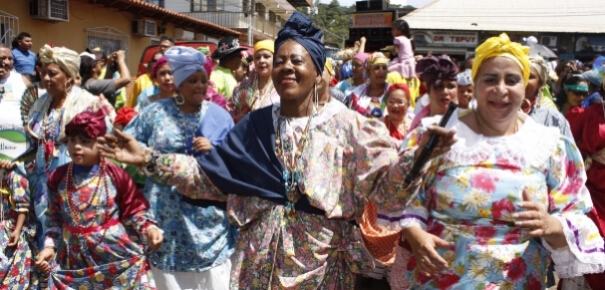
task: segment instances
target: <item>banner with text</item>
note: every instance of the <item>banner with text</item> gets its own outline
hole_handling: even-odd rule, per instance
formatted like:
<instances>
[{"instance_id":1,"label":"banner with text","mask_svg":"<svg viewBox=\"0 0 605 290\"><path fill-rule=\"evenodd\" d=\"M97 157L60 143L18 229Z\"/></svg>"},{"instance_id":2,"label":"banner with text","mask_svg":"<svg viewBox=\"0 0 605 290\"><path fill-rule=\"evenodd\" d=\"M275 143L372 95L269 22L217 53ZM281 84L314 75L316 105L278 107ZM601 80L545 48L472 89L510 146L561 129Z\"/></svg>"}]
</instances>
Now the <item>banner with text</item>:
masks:
<instances>
[{"instance_id":1,"label":"banner with text","mask_svg":"<svg viewBox=\"0 0 605 290\"><path fill-rule=\"evenodd\" d=\"M412 30L411 34L416 46L448 46L471 47L475 48L478 44L478 32L448 31L416 31Z\"/></svg>"},{"instance_id":2,"label":"banner with text","mask_svg":"<svg viewBox=\"0 0 605 290\"><path fill-rule=\"evenodd\" d=\"M372 13L362 13L352 14L349 20L349 28L387 28L392 27L393 19L393 12L376 12Z\"/></svg>"}]
</instances>

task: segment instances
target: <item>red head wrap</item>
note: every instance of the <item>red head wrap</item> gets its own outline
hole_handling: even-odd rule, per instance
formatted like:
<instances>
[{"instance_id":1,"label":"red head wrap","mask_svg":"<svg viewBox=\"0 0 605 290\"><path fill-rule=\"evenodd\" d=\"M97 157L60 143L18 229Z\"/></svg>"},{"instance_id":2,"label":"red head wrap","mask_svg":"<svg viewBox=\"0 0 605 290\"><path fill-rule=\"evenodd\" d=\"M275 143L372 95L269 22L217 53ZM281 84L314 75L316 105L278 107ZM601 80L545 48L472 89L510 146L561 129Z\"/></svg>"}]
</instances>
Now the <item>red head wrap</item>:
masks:
<instances>
[{"instance_id":1,"label":"red head wrap","mask_svg":"<svg viewBox=\"0 0 605 290\"><path fill-rule=\"evenodd\" d=\"M117 115L114 122L114 125L118 125L127 126L130 121L137 115L137 113L134 109L127 107L122 107L117 111Z\"/></svg>"},{"instance_id":2,"label":"red head wrap","mask_svg":"<svg viewBox=\"0 0 605 290\"><path fill-rule=\"evenodd\" d=\"M89 138L94 139L101 136L105 135L107 131L107 126L105 122L105 114L100 110L95 112L86 111L79 113L67 124L65 128L65 132L66 136L72 136L80 132Z\"/></svg>"},{"instance_id":3,"label":"red head wrap","mask_svg":"<svg viewBox=\"0 0 605 290\"><path fill-rule=\"evenodd\" d=\"M386 95L388 97L393 91L398 90L402 90L405 92L407 100L408 98L408 102L411 96L410 95L409 87L405 84L392 84L389 88Z\"/></svg>"}]
</instances>

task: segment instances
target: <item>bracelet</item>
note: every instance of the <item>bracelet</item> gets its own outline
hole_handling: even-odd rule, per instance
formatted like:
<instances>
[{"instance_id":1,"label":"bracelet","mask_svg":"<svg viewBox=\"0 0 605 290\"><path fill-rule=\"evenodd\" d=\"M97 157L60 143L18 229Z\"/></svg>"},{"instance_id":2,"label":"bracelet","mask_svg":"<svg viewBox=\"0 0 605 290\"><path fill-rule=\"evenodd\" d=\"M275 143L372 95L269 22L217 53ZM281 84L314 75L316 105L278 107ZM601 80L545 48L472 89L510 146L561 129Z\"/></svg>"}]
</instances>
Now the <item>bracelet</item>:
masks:
<instances>
[{"instance_id":1,"label":"bracelet","mask_svg":"<svg viewBox=\"0 0 605 290\"><path fill-rule=\"evenodd\" d=\"M160 158L160 153L157 151L149 149L145 157L145 162L144 169L147 174L154 174L156 171L157 163Z\"/></svg>"}]
</instances>

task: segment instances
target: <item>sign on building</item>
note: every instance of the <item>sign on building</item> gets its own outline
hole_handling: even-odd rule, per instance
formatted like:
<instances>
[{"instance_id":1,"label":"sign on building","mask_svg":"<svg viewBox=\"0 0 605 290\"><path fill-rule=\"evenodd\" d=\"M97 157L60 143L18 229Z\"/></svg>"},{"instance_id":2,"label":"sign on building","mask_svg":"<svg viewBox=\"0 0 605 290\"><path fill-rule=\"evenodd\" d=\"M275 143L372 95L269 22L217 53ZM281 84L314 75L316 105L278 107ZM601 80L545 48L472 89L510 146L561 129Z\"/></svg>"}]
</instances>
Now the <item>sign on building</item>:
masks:
<instances>
[{"instance_id":1,"label":"sign on building","mask_svg":"<svg viewBox=\"0 0 605 290\"><path fill-rule=\"evenodd\" d=\"M349 28L391 28L392 26L394 13L390 11L388 12L380 12L364 13L360 13L352 14L349 20Z\"/></svg>"},{"instance_id":2,"label":"sign on building","mask_svg":"<svg viewBox=\"0 0 605 290\"><path fill-rule=\"evenodd\" d=\"M478 44L478 32L448 31L434 31L426 30L414 31L414 29L411 33L416 46L447 46L470 47L475 48Z\"/></svg>"}]
</instances>

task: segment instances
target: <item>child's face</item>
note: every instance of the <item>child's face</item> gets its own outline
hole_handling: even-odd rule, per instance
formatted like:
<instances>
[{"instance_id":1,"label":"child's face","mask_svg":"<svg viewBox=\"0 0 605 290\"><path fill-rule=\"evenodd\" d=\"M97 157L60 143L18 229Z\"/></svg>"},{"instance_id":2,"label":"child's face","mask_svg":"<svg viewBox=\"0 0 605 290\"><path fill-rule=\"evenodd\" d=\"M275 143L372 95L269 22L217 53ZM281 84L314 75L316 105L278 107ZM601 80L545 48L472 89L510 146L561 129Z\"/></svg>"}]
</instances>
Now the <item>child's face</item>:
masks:
<instances>
[{"instance_id":1,"label":"child's face","mask_svg":"<svg viewBox=\"0 0 605 290\"><path fill-rule=\"evenodd\" d=\"M91 166L100 163L100 154L96 140L82 136L80 133L76 135L67 137L68 139L68 151L71 158L74 164L84 166Z\"/></svg>"},{"instance_id":2,"label":"child's face","mask_svg":"<svg viewBox=\"0 0 605 290\"><path fill-rule=\"evenodd\" d=\"M468 109L470 101L472 100L473 96L473 85L469 85L461 86L462 85L458 86L458 103L459 107L464 109Z\"/></svg>"}]
</instances>

